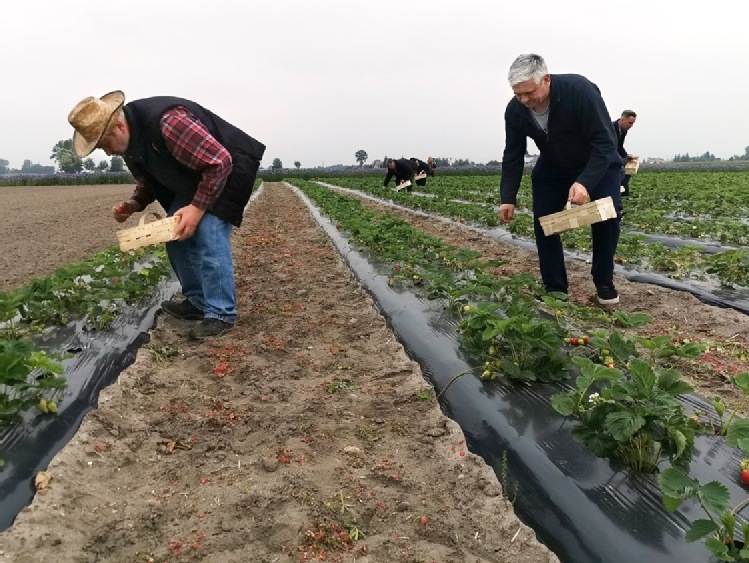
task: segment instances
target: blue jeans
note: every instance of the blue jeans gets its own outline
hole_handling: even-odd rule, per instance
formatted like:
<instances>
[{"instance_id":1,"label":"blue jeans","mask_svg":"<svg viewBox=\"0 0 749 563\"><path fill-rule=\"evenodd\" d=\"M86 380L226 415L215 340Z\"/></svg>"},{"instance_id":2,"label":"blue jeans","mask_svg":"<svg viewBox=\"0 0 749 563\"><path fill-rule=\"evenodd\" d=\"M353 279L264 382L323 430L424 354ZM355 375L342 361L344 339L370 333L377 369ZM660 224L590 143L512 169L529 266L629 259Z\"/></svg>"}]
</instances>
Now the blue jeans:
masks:
<instances>
[{"instance_id":1,"label":"blue jeans","mask_svg":"<svg viewBox=\"0 0 749 563\"><path fill-rule=\"evenodd\" d=\"M206 318L214 318L233 324L236 320L236 293L230 239L232 225L206 211L199 223L195 233L190 239L166 243L167 254L172 268L181 285L183 295L195 306L203 311ZM192 197L178 196L173 201L167 214L171 216L178 210L191 202Z\"/></svg>"},{"instance_id":2,"label":"blue jeans","mask_svg":"<svg viewBox=\"0 0 749 563\"><path fill-rule=\"evenodd\" d=\"M568 292L568 282L564 258L563 246L559 234L545 236L539 221L540 217L563 210L567 202L570 187L575 182L576 176L556 173L546 167L533 169L532 185L535 239L538 252L541 277L547 291ZM611 196L618 214L617 218L592 224L592 265L591 272L595 286L613 284L614 260L620 232L621 206L620 181L621 166L613 166L608 169L598 184L592 187L587 187L591 201Z\"/></svg>"}]
</instances>

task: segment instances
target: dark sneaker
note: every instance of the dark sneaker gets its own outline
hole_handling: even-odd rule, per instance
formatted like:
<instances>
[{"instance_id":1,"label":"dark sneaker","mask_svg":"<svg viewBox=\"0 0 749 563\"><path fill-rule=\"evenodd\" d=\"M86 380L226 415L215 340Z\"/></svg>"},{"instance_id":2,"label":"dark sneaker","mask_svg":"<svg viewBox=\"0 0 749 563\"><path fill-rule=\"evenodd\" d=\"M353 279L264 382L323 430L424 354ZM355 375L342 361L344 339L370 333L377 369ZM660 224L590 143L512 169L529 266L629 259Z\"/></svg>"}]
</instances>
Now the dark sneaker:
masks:
<instances>
[{"instance_id":1,"label":"dark sneaker","mask_svg":"<svg viewBox=\"0 0 749 563\"><path fill-rule=\"evenodd\" d=\"M206 318L190 332L191 338L201 340L222 335L233 328L234 324L214 318Z\"/></svg>"},{"instance_id":2,"label":"dark sneaker","mask_svg":"<svg viewBox=\"0 0 749 563\"><path fill-rule=\"evenodd\" d=\"M176 318L186 320L203 320L204 316L203 312L192 304L189 300L186 299L180 302L168 301L162 302L161 306L163 311Z\"/></svg>"},{"instance_id":3,"label":"dark sneaker","mask_svg":"<svg viewBox=\"0 0 749 563\"><path fill-rule=\"evenodd\" d=\"M618 292L613 284L608 284L604 285L597 285L597 296L599 304L607 305L618 304L620 301Z\"/></svg>"}]
</instances>

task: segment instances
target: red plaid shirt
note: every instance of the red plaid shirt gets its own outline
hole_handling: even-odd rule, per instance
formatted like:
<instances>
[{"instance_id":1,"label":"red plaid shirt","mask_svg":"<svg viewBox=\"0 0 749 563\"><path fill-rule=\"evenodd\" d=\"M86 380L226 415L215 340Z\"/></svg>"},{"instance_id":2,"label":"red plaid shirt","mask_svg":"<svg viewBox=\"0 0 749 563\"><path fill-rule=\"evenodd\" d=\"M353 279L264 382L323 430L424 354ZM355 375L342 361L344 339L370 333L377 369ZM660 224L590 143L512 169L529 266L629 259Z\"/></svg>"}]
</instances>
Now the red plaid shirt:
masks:
<instances>
[{"instance_id":1,"label":"red plaid shirt","mask_svg":"<svg viewBox=\"0 0 749 563\"><path fill-rule=\"evenodd\" d=\"M226 181L232 170L232 159L228 150L219 143L199 120L183 106L177 106L165 112L160 121L160 126L167 148L179 163L193 170L202 171L202 176L191 204L202 209L209 209L216 201L225 187ZM153 201L152 192L144 184L142 179L138 179L133 198L139 201Z\"/></svg>"}]
</instances>

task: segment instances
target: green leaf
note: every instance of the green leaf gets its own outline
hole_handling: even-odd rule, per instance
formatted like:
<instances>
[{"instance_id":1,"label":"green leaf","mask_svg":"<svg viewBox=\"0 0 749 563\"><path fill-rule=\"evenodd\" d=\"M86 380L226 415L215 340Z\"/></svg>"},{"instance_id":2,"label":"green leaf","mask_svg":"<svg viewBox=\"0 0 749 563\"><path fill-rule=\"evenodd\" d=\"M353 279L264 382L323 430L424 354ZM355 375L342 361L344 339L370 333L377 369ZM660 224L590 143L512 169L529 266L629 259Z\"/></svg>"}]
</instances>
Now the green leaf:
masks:
<instances>
[{"instance_id":1,"label":"green leaf","mask_svg":"<svg viewBox=\"0 0 749 563\"><path fill-rule=\"evenodd\" d=\"M614 316L617 322L624 328L634 328L642 326L649 323L654 319L651 316L644 313L635 313L630 315L622 311L615 311Z\"/></svg>"},{"instance_id":2,"label":"green leaf","mask_svg":"<svg viewBox=\"0 0 749 563\"><path fill-rule=\"evenodd\" d=\"M618 441L625 441L643 427L646 421L642 416L630 411L622 411L609 414L606 418L606 426L612 437Z\"/></svg>"},{"instance_id":3,"label":"green leaf","mask_svg":"<svg viewBox=\"0 0 749 563\"><path fill-rule=\"evenodd\" d=\"M698 358L705 348L704 344L694 342L690 342L683 345L677 349L677 355L681 357L692 358Z\"/></svg>"},{"instance_id":4,"label":"green leaf","mask_svg":"<svg viewBox=\"0 0 749 563\"><path fill-rule=\"evenodd\" d=\"M647 362L633 357L629 364L630 374L640 390L649 391L653 389L656 383L656 377L651 366Z\"/></svg>"},{"instance_id":5,"label":"green leaf","mask_svg":"<svg viewBox=\"0 0 749 563\"><path fill-rule=\"evenodd\" d=\"M737 445L745 454L749 455L749 439L743 438L737 440Z\"/></svg>"},{"instance_id":6,"label":"green leaf","mask_svg":"<svg viewBox=\"0 0 749 563\"><path fill-rule=\"evenodd\" d=\"M698 497L708 510L712 510L715 514L721 514L727 511L730 503L730 495L728 489L722 484L716 481L712 481L699 488Z\"/></svg>"},{"instance_id":7,"label":"green leaf","mask_svg":"<svg viewBox=\"0 0 749 563\"><path fill-rule=\"evenodd\" d=\"M609 338L609 343L610 349L615 358L622 363L626 363L632 358L640 357L636 349L634 342L627 340L618 332L613 332Z\"/></svg>"},{"instance_id":8,"label":"green leaf","mask_svg":"<svg viewBox=\"0 0 749 563\"><path fill-rule=\"evenodd\" d=\"M699 482L689 477L682 470L671 467L660 472L658 479L660 487L664 495L664 505L666 500L665 497L681 501L696 497L699 490Z\"/></svg>"},{"instance_id":9,"label":"green leaf","mask_svg":"<svg viewBox=\"0 0 749 563\"><path fill-rule=\"evenodd\" d=\"M566 394L557 394L552 396L550 402L552 407L560 414L565 417L572 415L575 411L576 402L572 397Z\"/></svg>"},{"instance_id":10,"label":"green leaf","mask_svg":"<svg viewBox=\"0 0 749 563\"><path fill-rule=\"evenodd\" d=\"M675 512L683 501L681 499L664 495L662 500L665 508L670 512Z\"/></svg>"},{"instance_id":11,"label":"green leaf","mask_svg":"<svg viewBox=\"0 0 749 563\"><path fill-rule=\"evenodd\" d=\"M734 419L728 428L726 436L726 443L737 448L739 440L749 439L749 420L743 420L745 419L738 420Z\"/></svg>"},{"instance_id":12,"label":"green leaf","mask_svg":"<svg viewBox=\"0 0 749 563\"><path fill-rule=\"evenodd\" d=\"M685 536L686 542L693 542L703 538L709 534L716 532L720 527L718 524L708 519L700 519L693 522Z\"/></svg>"},{"instance_id":13,"label":"green leaf","mask_svg":"<svg viewBox=\"0 0 749 563\"><path fill-rule=\"evenodd\" d=\"M728 554L729 552L728 546L721 540L715 537L711 537L705 541L705 547L716 557L721 561L727 561L729 562L736 560Z\"/></svg>"},{"instance_id":14,"label":"green leaf","mask_svg":"<svg viewBox=\"0 0 749 563\"><path fill-rule=\"evenodd\" d=\"M688 383L682 380L679 372L672 369L668 369L661 372L658 377L657 386L659 388L673 396L689 393L693 391L693 387Z\"/></svg>"},{"instance_id":15,"label":"green leaf","mask_svg":"<svg viewBox=\"0 0 749 563\"><path fill-rule=\"evenodd\" d=\"M674 428L669 428L668 430L669 434L674 442L676 446L676 451L673 458L678 458L682 456L686 448L687 442L687 438L681 431Z\"/></svg>"},{"instance_id":16,"label":"green leaf","mask_svg":"<svg viewBox=\"0 0 749 563\"><path fill-rule=\"evenodd\" d=\"M734 377L732 380L733 385L734 385L746 394L749 394L749 372L742 372Z\"/></svg>"},{"instance_id":17,"label":"green leaf","mask_svg":"<svg viewBox=\"0 0 749 563\"><path fill-rule=\"evenodd\" d=\"M718 417L722 418L725 411L725 405L722 400L719 396L714 396L712 403L717 413Z\"/></svg>"}]
</instances>

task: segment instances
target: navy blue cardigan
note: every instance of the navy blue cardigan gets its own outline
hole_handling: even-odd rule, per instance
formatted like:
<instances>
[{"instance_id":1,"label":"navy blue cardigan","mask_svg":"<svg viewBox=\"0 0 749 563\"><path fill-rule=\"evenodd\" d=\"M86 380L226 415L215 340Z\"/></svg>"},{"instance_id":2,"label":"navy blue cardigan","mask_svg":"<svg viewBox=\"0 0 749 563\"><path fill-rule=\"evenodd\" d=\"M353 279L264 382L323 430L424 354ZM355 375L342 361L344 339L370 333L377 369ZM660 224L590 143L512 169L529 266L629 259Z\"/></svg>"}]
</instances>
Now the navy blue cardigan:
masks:
<instances>
[{"instance_id":1,"label":"navy blue cardigan","mask_svg":"<svg viewBox=\"0 0 749 563\"><path fill-rule=\"evenodd\" d=\"M541 154L535 167L556 174L567 175L583 185L589 190L598 183L611 165L622 165L617 152L617 143L610 116L597 86L583 76L574 74L551 74L548 134L540 128L527 108L515 97L508 103L505 113L506 140L503 158L500 194L502 203L515 204L522 176L528 136L534 140Z\"/></svg>"}]
</instances>

